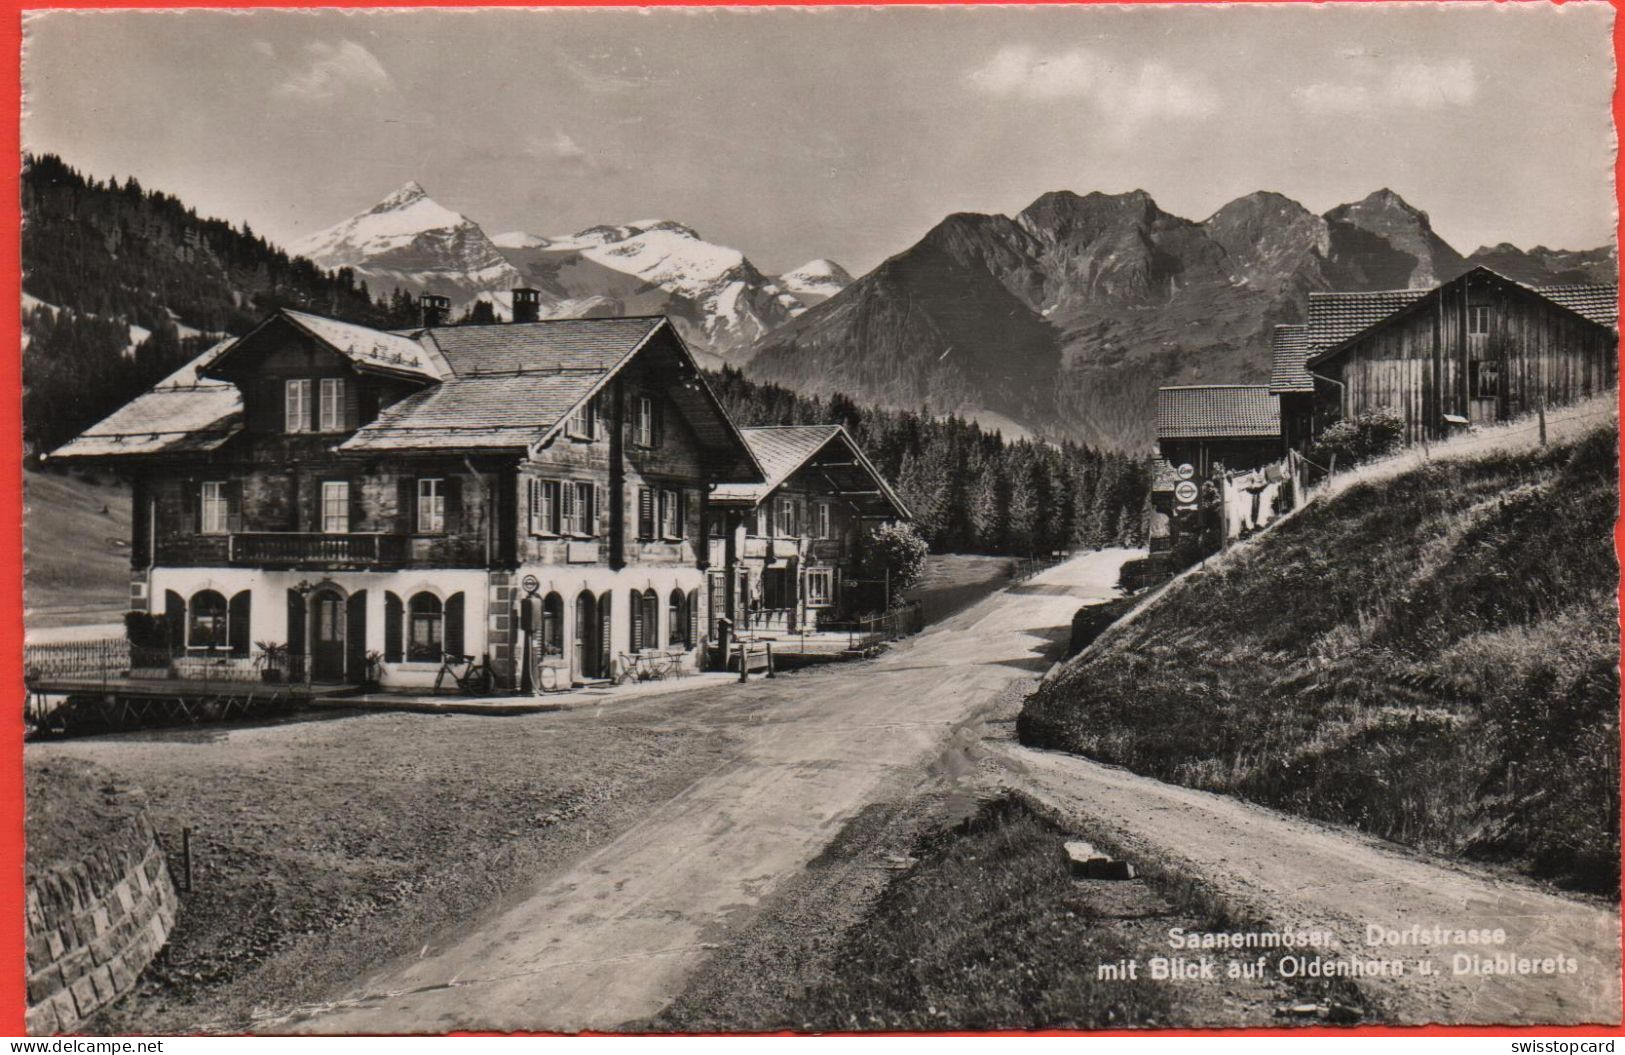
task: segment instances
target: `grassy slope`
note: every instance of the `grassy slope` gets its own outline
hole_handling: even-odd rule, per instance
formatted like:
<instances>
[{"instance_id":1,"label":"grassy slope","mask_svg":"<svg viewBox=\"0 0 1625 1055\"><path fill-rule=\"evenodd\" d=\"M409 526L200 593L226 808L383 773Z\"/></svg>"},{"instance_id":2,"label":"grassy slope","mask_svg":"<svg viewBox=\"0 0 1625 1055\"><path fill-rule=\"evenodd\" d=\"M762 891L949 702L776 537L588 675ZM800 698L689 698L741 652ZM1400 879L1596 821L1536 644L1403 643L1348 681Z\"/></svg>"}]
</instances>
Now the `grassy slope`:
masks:
<instances>
[{"instance_id":1,"label":"grassy slope","mask_svg":"<svg viewBox=\"0 0 1625 1055\"><path fill-rule=\"evenodd\" d=\"M25 507L26 599L29 625L49 626L117 620L127 606L129 585L130 496L127 488L119 484L91 482L77 476L24 470Z\"/></svg>"},{"instance_id":2,"label":"grassy slope","mask_svg":"<svg viewBox=\"0 0 1625 1055\"><path fill-rule=\"evenodd\" d=\"M1390 479L1355 486L1311 508L1230 561L1181 583L1099 653L1067 669L1028 702L1019 725L1023 741L1084 754L1156 777L1239 796L1304 815L1349 824L1428 851L1502 863L1585 890L1616 892L1620 875L1617 572L1611 541L1617 503L1616 428L1610 425L1555 446L1426 464Z\"/></svg>"}]
</instances>

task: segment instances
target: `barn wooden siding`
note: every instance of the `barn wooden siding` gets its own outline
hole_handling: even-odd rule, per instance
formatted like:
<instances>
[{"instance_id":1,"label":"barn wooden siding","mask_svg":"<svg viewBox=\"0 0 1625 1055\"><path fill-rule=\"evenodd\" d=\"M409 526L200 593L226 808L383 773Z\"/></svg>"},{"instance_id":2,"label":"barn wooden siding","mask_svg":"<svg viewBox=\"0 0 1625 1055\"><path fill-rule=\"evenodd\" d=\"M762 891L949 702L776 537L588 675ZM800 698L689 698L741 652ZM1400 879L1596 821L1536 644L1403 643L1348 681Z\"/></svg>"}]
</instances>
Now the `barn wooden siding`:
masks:
<instances>
[{"instance_id":1,"label":"barn wooden siding","mask_svg":"<svg viewBox=\"0 0 1625 1055\"><path fill-rule=\"evenodd\" d=\"M1617 375L1617 338L1611 331L1518 286L1487 276L1473 276L1442 288L1438 294L1365 333L1315 372L1345 382L1346 394L1317 381L1332 405L1341 403L1344 417L1387 407L1404 419L1406 443L1441 435L1443 415L1457 415L1474 420L1502 420L1536 410L1543 402L1548 406L1573 402L1613 385ZM1497 363L1501 373L1500 398L1493 406L1475 401L1469 389L1471 361ZM1486 305L1490 310L1488 337L1468 337L1468 308Z\"/></svg>"}]
</instances>

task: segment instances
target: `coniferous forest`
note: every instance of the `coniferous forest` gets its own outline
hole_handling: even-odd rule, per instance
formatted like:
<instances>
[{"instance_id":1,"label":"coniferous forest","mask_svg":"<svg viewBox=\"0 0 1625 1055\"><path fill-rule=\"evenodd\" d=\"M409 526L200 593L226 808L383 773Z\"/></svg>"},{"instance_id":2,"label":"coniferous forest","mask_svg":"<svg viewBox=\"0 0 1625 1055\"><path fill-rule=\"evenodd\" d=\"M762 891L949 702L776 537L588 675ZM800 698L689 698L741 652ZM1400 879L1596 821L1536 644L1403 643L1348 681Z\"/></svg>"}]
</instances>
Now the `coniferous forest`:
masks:
<instances>
[{"instance_id":1,"label":"coniferous forest","mask_svg":"<svg viewBox=\"0 0 1625 1055\"><path fill-rule=\"evenodd\" d=\"M127 181L90 179L54 156L27 157L22 181L24 292L38 302L23 312L24 434L28 451L50 451L224 337L241 335L278 307L293 307L378 327L405 328L419 319L413 299L399 289L377 300L347 268L330 273L274 247L248 228L199 216L175 197ZM740 425L843 423L911 507L921 533L935 550L1036 555L1067 547L1141 543L1149 474L1142 461L1077 445L1007 440L966 420L861 406L845 396L814 398L745 378L737 369L727 368L711 382ZM150 332L137 341L131 323Z\"/></svg>"},{"instance_id":2,"label":"coniferous forest","mask_svg":"<svg viewBox=\"0 0 1625 1055\"><path fill-rule=\"evenodd\" d=\"M242 226L202 217L171 195L145 189L134 179L101 181L84 176L54 155L26 156L21 182L23 293L42 303L23 312L24 440L28 451L46 451L69 439L224 336L241 335L277 307L295 307L378 326L409 326L418 316L410 297L399 291L377 302L347 269L327 273L303 258L291 257ZM143 341L132 340L130 323L151 332Z\"/></svg>"},{"instance_id":3,"label":"coniferous forest","mask_svg":"<svg viewBox=\"0 0 1625 1055\"><path fill-rule=\"evenodd\" d=\"M1151 482L1149 466L1124 454L1098 451L1073 443L1012 442L957 417L933 418L911 412L864 407L839 394L826 399L803 396L783 387L748 380L737 369L726 368L710 380L728 411L739 425L843 423L911 508L918 529L935 551L1005 553L1029 557L1075 546L1140 545L1145 539L1144 512Z\"/></svg>"}]
</instances>

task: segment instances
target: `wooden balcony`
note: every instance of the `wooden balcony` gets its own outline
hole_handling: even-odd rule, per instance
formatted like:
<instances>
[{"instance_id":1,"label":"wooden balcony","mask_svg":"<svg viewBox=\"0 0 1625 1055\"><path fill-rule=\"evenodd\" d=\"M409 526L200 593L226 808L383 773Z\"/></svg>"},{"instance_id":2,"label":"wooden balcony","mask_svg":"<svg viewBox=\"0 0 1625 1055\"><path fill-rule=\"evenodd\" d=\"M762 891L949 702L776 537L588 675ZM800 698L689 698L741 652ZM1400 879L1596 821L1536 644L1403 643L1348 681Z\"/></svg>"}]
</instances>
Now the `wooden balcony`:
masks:
<instances>
[{"instance_id":1,"label":"wooden balcony","mask_svg":"<svg viewBox=\"0 0 1625 1055\"><path fill-rule=\"evenodd\" d=\"M381 533L351 533L248 532L217 535L177 535L161 539L157 546L157 559L160 564L179 565L224 565L275 568L369 568L396 567L407 563L409 539L404 535Z\"/></svg>"},{"instance_id":2,"label":"wooden balcony","mask_svg":"<svg viewBox=\"0 0 1625 1055\"><path fill-rule=\"evenodd\" d=\"M374 533L268 533L238 533L228 536L228 562L235 565L279 567L390 567L405 564L408 554L407 537L396 534Z\"/></svg>"}]
</instances>

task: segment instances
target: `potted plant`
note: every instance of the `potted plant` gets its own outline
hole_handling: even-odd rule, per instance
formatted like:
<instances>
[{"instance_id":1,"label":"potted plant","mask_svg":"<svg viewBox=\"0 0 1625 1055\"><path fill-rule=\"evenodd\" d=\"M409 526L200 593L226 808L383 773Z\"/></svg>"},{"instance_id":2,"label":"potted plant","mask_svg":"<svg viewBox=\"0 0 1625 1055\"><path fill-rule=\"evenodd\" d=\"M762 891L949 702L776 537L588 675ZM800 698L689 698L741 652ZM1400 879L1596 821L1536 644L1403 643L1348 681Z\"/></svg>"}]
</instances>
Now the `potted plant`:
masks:
<instances>
[{"instance_id":1,"label":"potted plant","mask_svg":"<svg viewBox=\"0 0 1625 1055\"><path fill-rule=\"evenodd\" d=\"M262 679L265 683L280 683L285 680L289 647L286 643L264 642L256 642L257 653L254 660L255 666L260 670Z\"/></svg>"},{"instance_id":2,"label":"potted plant","mask_svg":"<svg viewBox=\"0 0 1625 1055\"><path fill-rule=\"evenodd\" d=\"M381 679L384 657L382 652L374 650L367 652L365 656L366 668L366 680L372 684L377 684Z\"/></svg>"}]
</instances>

